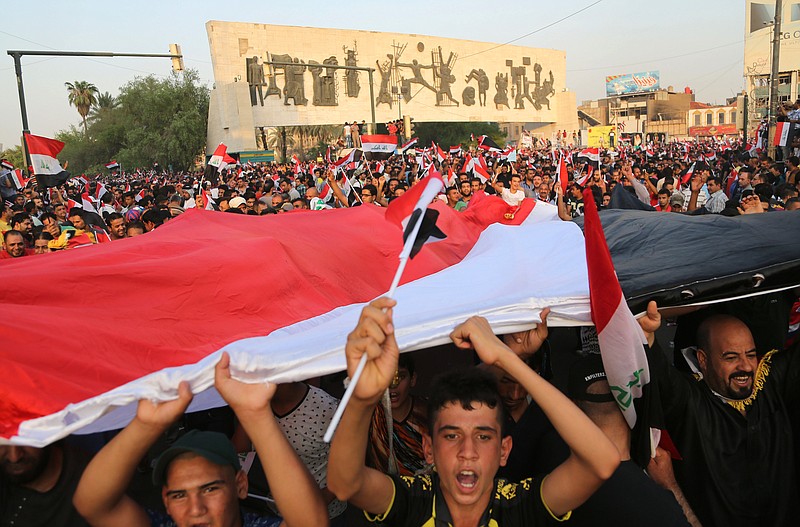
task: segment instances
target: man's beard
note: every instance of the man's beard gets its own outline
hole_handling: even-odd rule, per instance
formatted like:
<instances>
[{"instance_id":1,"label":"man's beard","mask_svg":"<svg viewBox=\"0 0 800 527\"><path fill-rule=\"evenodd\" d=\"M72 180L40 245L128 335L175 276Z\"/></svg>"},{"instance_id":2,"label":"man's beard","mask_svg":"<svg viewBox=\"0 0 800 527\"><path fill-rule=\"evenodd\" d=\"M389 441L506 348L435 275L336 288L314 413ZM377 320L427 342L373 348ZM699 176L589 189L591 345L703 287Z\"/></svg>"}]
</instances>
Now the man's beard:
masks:
<instances>
[{"instance_id":1,"label":"man's beard","mask_svg":"<svg viewBox=\"0 0 800 527\"><path fill-rule=\"evenodd\" d=\"M52 448L44 448L40 457L29 465L27 469L21 472L9 473L8 467L15 464L10 462L6 462L0 465L0 476L7 482L18 485L23 485L29 483L38 479L48 466L51 455Z\"/></svg>"}]
</instances>

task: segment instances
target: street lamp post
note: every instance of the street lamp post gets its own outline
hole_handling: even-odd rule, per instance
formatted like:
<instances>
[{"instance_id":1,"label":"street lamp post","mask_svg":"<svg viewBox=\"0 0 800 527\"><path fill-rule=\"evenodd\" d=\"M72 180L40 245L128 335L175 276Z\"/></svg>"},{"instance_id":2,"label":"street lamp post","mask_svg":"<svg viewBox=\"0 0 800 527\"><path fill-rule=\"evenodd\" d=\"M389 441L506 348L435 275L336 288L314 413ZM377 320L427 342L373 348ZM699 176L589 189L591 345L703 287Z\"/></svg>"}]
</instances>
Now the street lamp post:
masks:
<instances>
[{"instance_id":1,"label":"street lamp post","mask_svg":"<svg viewBox=\"0 0 800 527\"><path fill-rule=\"evenodd\" d=\"M20 104L20 108L22 120L23 134L30 133L23 86L21 58L26 55L31 56L50 56L73 57L125 57L164 58L177 59L181 69L183 56L180 52L180 48L176 45L172 45L178 53L161 54L127 53L104 52L49 51L33 50L8 50L7 54L11 56L14 61ZM27 146L23 140L22 145L27 165L30 166L31 162ZM173 68L176 67L174 63Z\"/></svg>"}]
</instances>

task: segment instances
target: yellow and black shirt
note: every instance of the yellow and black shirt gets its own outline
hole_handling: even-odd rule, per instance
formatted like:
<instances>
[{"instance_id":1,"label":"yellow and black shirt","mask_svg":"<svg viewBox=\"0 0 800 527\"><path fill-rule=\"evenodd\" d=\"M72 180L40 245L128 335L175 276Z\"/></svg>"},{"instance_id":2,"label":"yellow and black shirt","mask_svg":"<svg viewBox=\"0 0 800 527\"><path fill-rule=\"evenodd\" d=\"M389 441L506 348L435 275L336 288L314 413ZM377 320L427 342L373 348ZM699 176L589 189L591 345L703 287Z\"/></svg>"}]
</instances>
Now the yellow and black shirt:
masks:
<instances>
[{"instance_id":1,"label":"yellow and black shirt","mask_svg":"<svg viewBox=\"0 0 800 527\"><path fill-rule=\"evenodd\" d=\"M394 484L394 497L385 513L378 516L365 515L371 522L381 522L385 525L396 527L448 527L452 525L451 515L440 489L438 478L435 473L418 477L400 476L390 476ZM527 527L553 524L569 519L570 512L560 518L552 514L542 499L541 492L542 480L530 478L517 483L510 483L498 477L495 481L495 492L480 522L478 527Z\"/></svg>"}]
</instances>

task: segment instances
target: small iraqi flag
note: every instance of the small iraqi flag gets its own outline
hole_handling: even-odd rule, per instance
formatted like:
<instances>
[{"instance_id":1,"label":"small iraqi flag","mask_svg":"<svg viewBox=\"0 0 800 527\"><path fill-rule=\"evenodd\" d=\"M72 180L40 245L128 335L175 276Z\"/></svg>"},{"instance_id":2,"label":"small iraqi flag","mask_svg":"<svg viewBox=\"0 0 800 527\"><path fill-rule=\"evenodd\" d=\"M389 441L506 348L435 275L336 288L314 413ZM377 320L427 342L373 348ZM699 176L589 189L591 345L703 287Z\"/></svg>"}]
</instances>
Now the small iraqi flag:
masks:
<instances>
[{"instance_id":1,"label":"small iraqi flag","mask_svg":"<svg viewBox=\"0 0 800 527\"><path fill-rule=\"evenodd\" d=\"M222 143L220 143L208 161L208 165L211 166L217 167L218 171L222 170L220 167L222 164L227 151L227 147Z\"/></svg>"},{"instance_id":2,"label":"small iraqi flag","mask_svg":"<svg viewBox=\"0 0 800 527\"><path fill-rule=\"evenodd\" d=\"M30 180L30 178L26 178L23 174L22 169L16 169L11 172L11 178L17 189L21 190L25 188Z\"/></svg>"},{"instance_id":3,"label":"small iraqi flag","mask_svg":"<svg viewBox=\"0 0 800 527\"><path fill-rule=\"evenodd\" d=\"M375 134L371 135L361 135L361 148L367 160L383 160L387 159L393 155L397 149L397 143L396 136L386 135Z\"/></svg>"},{"instance_id":4,"label":"small iraqi flag","mask_svg":"<svg viewBox=\"0 0 800 527\"><path fill-rule=\"evenodd\" d=\"M427 208L428 206L444 187L444 182L439 172L431 171L431 173L398 198L392 201L386 211L385 218L403 229L403 236L404 248L399 256L412 258L417 255L425 243L443 240L447 236L435 225L440 213L434 209ZM414 233L417 220L423 216L418 232ZM407 244L408 239L416 234L413 244Z\"/></svg>"},{"instance_id":5,"label":"small iraqi flag","mask_svg":"<svg viewBox=\"0 0 800 527\"><path fill-rule=\"evenodd\" d=\"M478 148L488 151L495 152L501 152L502 150L489 136L484 135L478 138Z\"/></svg>"},{"instance_id":6,"label":"small iraqi flag","mask_svg":"<svg viewBox=\"0 0 800 527\"><path fill-rule=\"evenodd\" d=\"M773 146L787 146L792 135L792 132L795 127L796 126L789 122L777 122L775 132Z\"/></svg>"},{"instance_id":7,"label":"small iraqi flag","mask_svg":"<svg viewBox=\"0 0 800 527\"><path fill-rule=\"evenodd\" d=\"M119 163L115 161L113 161L111 162L106 164L105 167L110 170L118 169L119 167Z\"/></svg>"},{"instance_id":8,"label":"small iraqi flag","mask_svg":"<svg viewBox=\"0 0 800 527\"><path fill-rule=\"evenodd\" d=\"M48 138L25 133L24 137L32 163L32 173L37 176L38 187L43 188L57 186L66 182L69 178L69 173L64 170L57 159L57 156L64 147L64 143L60 141Z\"/></svg>"},{"instance_id":9,"label":"small iraqi flag","mask_svg":"<svg viewBox=\"0 0 800 527\"><path fill-rule=\"evenodd\" d=\"M403 153L410 148L416 145L418 141L418 139L416 138L412 138L397 149L397 152L401 154Z\"/></svg>"},{"instance_id":10,"label":"small iraqi flag","mask_svg":"<svg viewBox=\"0 0 800 527\"><path fill-rule=\"evenodd\" d=\"M0 166L4 169L10 170L14 170L14 165L5 159L1 159L3 160L0 160Z\"/></svg>"}]
</instances>

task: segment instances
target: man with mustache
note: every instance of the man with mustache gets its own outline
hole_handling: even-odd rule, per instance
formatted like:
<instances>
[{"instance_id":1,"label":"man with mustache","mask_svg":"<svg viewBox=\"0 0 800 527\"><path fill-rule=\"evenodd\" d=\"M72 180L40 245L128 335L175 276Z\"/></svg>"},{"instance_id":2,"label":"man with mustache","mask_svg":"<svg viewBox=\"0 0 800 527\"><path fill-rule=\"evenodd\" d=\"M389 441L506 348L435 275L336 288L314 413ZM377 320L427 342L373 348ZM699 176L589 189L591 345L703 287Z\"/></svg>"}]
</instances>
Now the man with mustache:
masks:
<instances>
[{"instance_id":1,"label":"man with mustache","mask_svg":"<svg viewBox=\"0 0 800 527\"><path fill-rule=\"evenodd\" d=\"M795 441L798 428L798 379L800 375L800 354L777 350L768 351L759 361L751 331L742 321L729 315L711 315L700 324L697 334L696 365L700 374L691 377L679 372L668 364L663 352L655 347L648 355L650 370L660 396L667 429L682 459L675 462L675 478L702 525L766 525L779 526L796 524L795 513L800 505L797 478L798 468ZM654 344L653 332L661 325L655 302L650 302L646 316L639 320L650 345ZM658 474L650 474L659 481Z\"/></svg>"}]
</instances>

